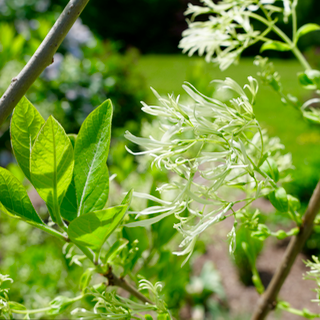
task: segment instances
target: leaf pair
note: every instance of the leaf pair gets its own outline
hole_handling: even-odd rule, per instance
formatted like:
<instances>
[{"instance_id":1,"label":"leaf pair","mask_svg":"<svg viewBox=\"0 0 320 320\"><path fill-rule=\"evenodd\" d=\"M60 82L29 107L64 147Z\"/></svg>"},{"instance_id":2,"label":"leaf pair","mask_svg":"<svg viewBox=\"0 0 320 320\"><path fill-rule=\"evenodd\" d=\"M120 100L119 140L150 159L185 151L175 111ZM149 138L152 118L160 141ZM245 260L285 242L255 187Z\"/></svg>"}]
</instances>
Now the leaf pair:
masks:
<instances>
[{"instance_id":1,"label":"leaf pair","mask_svg":"<svg viewBox=\"0 0 320 320\"><path fill-rule=\"evenodd\" d=\"M24 97L19 103L14 111L11 122L11 138L13 150L19 165L26 176L31 182L43 200L45 201L53 221L58 222L62 221L60 215L60 205L71 181L74 164L72 143L61 126L51 115L46 122L45 122L34 106Z\"/></svg>"},{"instance_id":2,"label":"leaf pair","mask_svg":"<svg viewBox=\"0 0 320 320\"><path fill-rule=\"evenodd\" d=\"M11 127L12 146L17 160L27 178L31 181L35 188L46 203L53 220L57 222L61 220L60 211L63 218L70 221L82 214L92 211L102 209L107 201L109 188L109 178L106 163L109 148L111 132L112 106L109 99L90 114L82 125L77 140L73 136L74 150L70 139L61 126L52 116L45 122L39 113L27 99L23 98L16 108L12 116Z\"/></svg>"}]
</instances>

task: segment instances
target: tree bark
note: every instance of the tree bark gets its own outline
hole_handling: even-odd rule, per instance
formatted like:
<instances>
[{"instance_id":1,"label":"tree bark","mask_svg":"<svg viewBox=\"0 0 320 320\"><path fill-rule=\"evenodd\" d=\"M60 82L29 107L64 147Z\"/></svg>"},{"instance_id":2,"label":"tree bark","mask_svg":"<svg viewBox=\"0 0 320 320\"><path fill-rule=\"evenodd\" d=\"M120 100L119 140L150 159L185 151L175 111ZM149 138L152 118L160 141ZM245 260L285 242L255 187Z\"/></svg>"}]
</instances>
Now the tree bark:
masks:
<instances>
[{"instance_id":1,"label":"tree bark","mask_svg":"<svg viewBox=\"0 0 320 320\"><path fill-rule=\"evenodd\" d=\"M292 238L286 250L285 254L272 279L266 290L262 295L255 310L251 320L263 320L271 310L276 308L278 294L287 277L296 258L303 248L304 244L312 232L314 220L320 209L320 183L319 181L313 193L308 205L299 234L293 237Z\"/></svg>"}]
</instances>

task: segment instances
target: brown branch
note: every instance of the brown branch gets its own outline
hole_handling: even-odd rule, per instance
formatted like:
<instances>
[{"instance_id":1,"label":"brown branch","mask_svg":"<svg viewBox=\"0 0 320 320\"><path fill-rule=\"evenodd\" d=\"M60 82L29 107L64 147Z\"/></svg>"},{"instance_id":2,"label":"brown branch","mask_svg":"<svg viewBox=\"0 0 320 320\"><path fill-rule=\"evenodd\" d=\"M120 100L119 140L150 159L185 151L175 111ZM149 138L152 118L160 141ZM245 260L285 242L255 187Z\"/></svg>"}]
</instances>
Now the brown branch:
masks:
<instances>
[{"instance_id":1,"label":"brown branch","mask_svg":"<svg viewBox=\"0 0 320 320\"><path fill-rule=\"evenodd\" d=\"M117 277L112 271L112 267L111 269L110 265L108 271L104 274L102 275L105 276L108 280L108 285L111 286L117 286L125 290L143 302L146 303L153 305L153 302L151 301L142 294L136 289L128 283L125 279Z\"/></svg>"},{"instance_id":2,"label":"brown branch","mask_svg":"<svg viewBox=\"0 0 320 320\"><path fill-rule=\"evenodd\" d=\"M0 127L20 100L35 81L39 77L46 67L50 65L53 61L53 57L65 37L89 1L90 0L70 0L69 2L50 31L37 50L26 65L19 74L19 75L12 79L11 84L3 95L0 100Z\"/></svg>"},{"instance_id":3,"label":"brown branch","mask_svg":"<svg viewBox=\"0 0 320 320\"><path fill-rule=\"evenodd\" d=\"M278 294L289 273L294 262L297 256L301 251L305 242L312 232L314 220L320 209L320 183L319 181L316 187L309 202L299 234L293 237L292 238L288 246L284 256L269 285L266 290L262 295L259 301L251 320L261 320L265 318L269 312L276 307Z\"/></svg>"}]
</instances>

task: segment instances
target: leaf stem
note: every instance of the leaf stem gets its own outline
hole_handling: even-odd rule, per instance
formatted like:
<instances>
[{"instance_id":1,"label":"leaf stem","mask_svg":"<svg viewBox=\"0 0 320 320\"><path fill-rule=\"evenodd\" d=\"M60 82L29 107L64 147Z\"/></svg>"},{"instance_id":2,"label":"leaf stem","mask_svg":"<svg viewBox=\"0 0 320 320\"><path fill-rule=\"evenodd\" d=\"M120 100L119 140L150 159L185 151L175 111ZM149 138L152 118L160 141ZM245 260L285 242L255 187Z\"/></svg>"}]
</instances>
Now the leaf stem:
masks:
<instances>
[{"instance_id":1,"label":"leaf stem","mask_svg":"<svg viewBox=\"0 0 320 320\"><path fill-rule=\"evenodd\" d=\"M31 224L34 226L54 236L60 239L65 242L70 242L67 236L54 229L47 226L48 225L37 224L35 225Z\"/></svg>"},{"instance_id":2,"label":"leaf stem","mask_svg":"<svg viewBox=\"0 0 320 320\"><path fill-rule=\"evenodd\" d=\"M314 220L320 209L320 181L319 181L314 191L310 200L300 228L300 232L296 236L292 237L282 261L278 267L270 283L265 292L261 297L255 310L251 320L261 320L265 318L269 312L276 307L278 294L289 273L294 262L298 254L302 249L305 242L312 232Z\"/></svg>"},{"instance_id":3,"label":"leaf stem","mask_svg":"<svg viewBox=\"0 0 320 320\"><path fill-rule=\"evenodd\" d=\"M277 309L284 310L288 312L299 316L304 317L308 319L320 318L320 314L316 314L312 313L309 311L305 309L303 310L296 309L294 308L289 307L291 306L286 306L282 303L281 305L280 303L278 307L277 305Z\"/></svg>"},{"instance_id":4,"label":"leaf stem","mask_svg":"<svg viewBox=\"0 0 320 320\"><path fill-rule=\"evenodd\" d=\"M53 308L49 307L45 307L47 308L43 308L31 310L19 310L11 309L11 312L17 314L29 314L44 313L49 311Z\"/></svg>"},{"instance_id":5,"label":"leaf stem","mask_svg":"<svg viewBox=\"0 0 320 320\"><path fill-rule=\"evenodd\" d=\"M296 1L293 1L292 8L292 38L294 43L298 42L296 41L297 25L297 19L296 8L297 4Z\"/></svg>"},{"instance_id":6,"label":"leaf stem","mask_svg":"<svg viewBox=\"0 0 320 320\"><path fill-rule=\"evenodd\" d=\"M19 74L11 83L6 91L0 99L0 127L13 110L16 105L39 76L43 72L46 67L53 63L53 57L65 37L89 1L90 0L70 0L50 31L39 47L26 65Z\"/></svg>"}]
</instances>

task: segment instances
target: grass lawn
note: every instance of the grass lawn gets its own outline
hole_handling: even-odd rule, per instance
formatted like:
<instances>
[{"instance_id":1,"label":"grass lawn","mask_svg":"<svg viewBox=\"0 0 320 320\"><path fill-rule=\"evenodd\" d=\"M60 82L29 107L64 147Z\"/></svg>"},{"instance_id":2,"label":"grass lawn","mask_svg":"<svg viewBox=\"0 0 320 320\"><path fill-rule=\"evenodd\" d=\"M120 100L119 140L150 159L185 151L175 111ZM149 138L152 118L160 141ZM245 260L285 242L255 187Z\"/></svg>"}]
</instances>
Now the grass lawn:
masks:
<instances>
[{"instance_id":1,"label":"grass lawn","mask_svg":"<svg viewBox=\"0 0 320 320\"><path fill-rule=\"evenodd\" d=\"M319 178L320 156L320 126L311 125L305 121L303 119L298 111L289 106L284 106L280 101L277 94L268 86L260 85L257 101L254 107L256 116L262 126L267 129L270 136L278 136L286 147L286 152L292 153L294 165L297 169L294 175L301 188L305 187L310 189L316 182ZM231 67L222 73L219 68L205 62L203 58L197 57L188 57L184 55L147 55L142 57L137 67L144 76L147 84L155 89L162 95L169 93L180 94L185 94L181 86L186 79L192 83L201 90L206 90L206 84L210 85L210 81L216 79L224 79L229 76L235 80L242 86L246 83L248 75L256 76L258 68L254 66L251 59L242 59L238 65ZM296 75L302 69L297 61L293 60L274 60L275 68L281 76L282 83L286 93L290 93L304 100L308 99L310 93L299 86ZM155 100L151 95L149 103L155 103Z\"/></svg>"}]
</instances>

